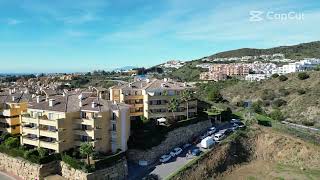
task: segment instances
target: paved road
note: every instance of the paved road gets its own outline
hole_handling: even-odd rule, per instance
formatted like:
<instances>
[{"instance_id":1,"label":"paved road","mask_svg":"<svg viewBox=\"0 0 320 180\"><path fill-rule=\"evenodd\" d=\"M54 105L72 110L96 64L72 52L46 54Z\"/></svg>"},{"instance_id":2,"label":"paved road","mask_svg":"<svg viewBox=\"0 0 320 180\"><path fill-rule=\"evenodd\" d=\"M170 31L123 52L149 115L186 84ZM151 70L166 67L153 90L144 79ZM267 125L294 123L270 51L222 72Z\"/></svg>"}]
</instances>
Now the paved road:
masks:
<instances>
[{"instance_id":1,"label":"paved road","mask_svg":"<svg viewBox=\"0 0 320 180\"><path fill-rule=\"evenodd\" d=\"M2 172L0 172L0 180L15 180L15 178L11 177L8 175Z\"/></svg>"},{"instance_id":2,"label":"paved road","mask_svg":"<svg viewBox=\"0 0 320 180\"><path fill-rule=\"evenodd\" d=\"M131 180L136 180L141 179L144 177L149 174L158 174L161 179L165 179L167 177L171 174L175 172L182 167L192 160L195 157L186 158L186 155L189 150L194 148L195 147L200 147L200 142L199 144L191 146L191 147L185 150L177 157L172 158L170 161L162 164L158 163L153 164L146 167L142 167L136 164L129 162L128 161L129 175L128 179ZM218 131L232 127L232 124L228 123L225 123L218 127L217 128ZM201 148L202 151L208 151L206 150L205 150Z\"/></svg>"}]
</instances>

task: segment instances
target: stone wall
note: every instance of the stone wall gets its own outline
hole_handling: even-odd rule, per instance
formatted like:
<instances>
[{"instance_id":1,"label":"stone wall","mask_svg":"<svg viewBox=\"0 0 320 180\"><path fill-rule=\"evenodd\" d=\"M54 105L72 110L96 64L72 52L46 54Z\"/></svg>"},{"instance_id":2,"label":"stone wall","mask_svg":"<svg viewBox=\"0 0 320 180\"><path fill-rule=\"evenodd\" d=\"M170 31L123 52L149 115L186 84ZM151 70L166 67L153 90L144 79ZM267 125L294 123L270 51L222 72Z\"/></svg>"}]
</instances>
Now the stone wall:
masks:
<instances>
[{"instance_id":1,"label":"stone wall","mask_svg":"<svg viewBox=\"0 0 320 180\"><path fill-rule=\"evenodd\" d=\"M72 168L68 165L65 163L61 161L60 163L61 169L61 175L65 178L69 180L99 180L112 179L116 179L121 180L126 179L127 175L128 175L127 162L125 159L123 159L113 166L110 167L105 169L96 171L92 173L86 173L80 170L77 170Z\"/></svg>"},{"instance_id":2,"label":"stone wall","mask_svg":"<svg viewBox=\"0 0 320 180\"><path fill-rule=\"evenodd\" d=\"M168 133L166 139L159 145L152 148L148 150L145 150L129 149L127 155L128 153L128 160L132 161L138 164L140 160L147 161L148 163L149 164L155 162L160 156L165 154L171 151L174 147L179 146L186 143L190 141L193 137L201 135L205 130L212 126L212 124L210 120L206 120L208 121L204 121L184 127L178 128Z\"/></svg>"},{"instance_id":3,"label":"stone wall","mask_svg":"<svg viewBox=\"0 0 320 180\"><path fill-rule=\"evenodd\" d=\"M51 174L57 174L59 170L58 162L53 162L46 164L42 165L34 164L20 158L17 158L6 155L7 154L0 153L0 170L2 171L11 173L20 177L23 179L27 180L34 179L42 179L47 176Z\"/></svg>"}]
</instances>

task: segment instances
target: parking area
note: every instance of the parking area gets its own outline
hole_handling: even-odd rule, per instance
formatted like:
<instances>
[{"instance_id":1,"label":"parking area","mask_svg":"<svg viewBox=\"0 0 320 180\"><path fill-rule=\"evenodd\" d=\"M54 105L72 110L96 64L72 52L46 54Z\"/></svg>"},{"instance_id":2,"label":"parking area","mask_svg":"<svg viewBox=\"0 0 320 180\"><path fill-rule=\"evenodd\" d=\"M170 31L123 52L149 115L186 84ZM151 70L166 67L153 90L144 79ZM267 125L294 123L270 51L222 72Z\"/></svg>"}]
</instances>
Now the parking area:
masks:
<instances>
[{"instance_id":1,"label":"parking area","mask_svg":"<svg viewBox=\"0 0 320 180\"><path fill-rule=\"evenodd\" d=\"M141 179L149 174L154 174L158 175L162 179L164 179L184 166L193 159L197 156L199 156L198 151L201 153L211 150L213 146L213 143L209 148L203 149L203 143L200 142L204 139L208 139L207 136L213 139L216 134L221 134L226 135L221 138L224 138L231 133L239 128L239 126L235 127L235 121L231 121L218 126L214 127L214 132L212 132L212 129L209 129L200 136L198 138L197 142L186 148L181 147L182 152L177 155L172 154L176 151L168 152L163 159L166 162L161 162L159 161L154 164L150 165L146 167L142 167L138 165L128 162L129 170L129 179ZM166 156L170 156L170 154L174 156L169 158ZM218 143L218 142L214 140L214 143Z\"/></svg>"}]
</instances>

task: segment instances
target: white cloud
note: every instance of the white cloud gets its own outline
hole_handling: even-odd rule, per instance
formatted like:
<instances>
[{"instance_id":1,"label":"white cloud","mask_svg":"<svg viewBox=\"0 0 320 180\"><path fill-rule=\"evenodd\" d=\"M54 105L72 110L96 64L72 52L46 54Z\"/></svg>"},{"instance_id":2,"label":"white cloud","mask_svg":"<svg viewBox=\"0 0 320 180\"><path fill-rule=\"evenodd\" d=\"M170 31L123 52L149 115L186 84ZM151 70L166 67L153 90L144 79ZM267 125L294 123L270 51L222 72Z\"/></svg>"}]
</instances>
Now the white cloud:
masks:
<instances>
[{"instance_id":1,"label":"white cloud","mask_svg":"<svg viewBox=\"0 0 320 180\"><path fill-rule=\"evenodd\" d=\"M82 31L72 30L67 30L66 33L68 36L75 37L83 37L88 35L88 33Z\"/></svg>"}]
</instances>

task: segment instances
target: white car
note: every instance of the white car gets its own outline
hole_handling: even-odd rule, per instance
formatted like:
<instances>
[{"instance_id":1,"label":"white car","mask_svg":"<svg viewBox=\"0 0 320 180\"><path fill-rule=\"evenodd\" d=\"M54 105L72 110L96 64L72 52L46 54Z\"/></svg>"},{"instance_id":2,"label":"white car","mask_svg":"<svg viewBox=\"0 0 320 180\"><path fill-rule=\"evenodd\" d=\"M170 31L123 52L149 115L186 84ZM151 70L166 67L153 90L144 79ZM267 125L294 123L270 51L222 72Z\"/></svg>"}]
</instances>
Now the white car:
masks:
<instances>
[{"instance_id":1,"label":"white car","mask_svg":"<svg viewBox=\"0 0 320 180\"><path fill-rule=\"evenodd\" d=\"M217 129L215 127L211 127L210 129L209 127L209 131L214 131L214 133Z\"/></svg>"},{"instance_id":2,"label":"white car","mask_svg":"<svg viewBox=\"0 0 320 180\"><path fill-rule=\"evenodd\" d=\"M176 148L174 148L174 150L170 152L170 155L173 157L179 155L182 151L182 149L178 147Z\"/></svg>"},{"instance_id":3,"label":"white car","mask_svg":"<svg viewBox=\"0 0 320 180\"><path fill-rule=\"evenodd\" d=\"M164 163L170 160L171 159L171 155L165 155L161 156L159 161L162 163Z\"/></svg>"},{"instance_id":4,"label":"white car","mask_svg":"<svg viewBox=\"0 0 320 180\"><path fill-rule=\"evenodd\" d=\"M219 141L223 139L225 136L224 134L220 133L216 133L213 138L215 141Z\"/></svg>"}]
</instances>

